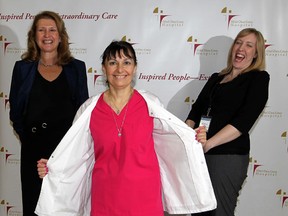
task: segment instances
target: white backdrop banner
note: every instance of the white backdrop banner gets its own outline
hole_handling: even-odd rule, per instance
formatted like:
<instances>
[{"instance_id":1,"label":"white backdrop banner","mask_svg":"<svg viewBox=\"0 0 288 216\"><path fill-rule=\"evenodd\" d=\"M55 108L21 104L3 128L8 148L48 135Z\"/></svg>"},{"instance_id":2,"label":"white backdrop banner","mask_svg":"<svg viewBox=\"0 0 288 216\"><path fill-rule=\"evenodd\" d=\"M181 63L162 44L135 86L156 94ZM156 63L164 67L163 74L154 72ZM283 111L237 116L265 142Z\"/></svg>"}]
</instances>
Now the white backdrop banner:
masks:
<instances>
[{"instance_id":1,"label":"white backdrop banner","mask_svg":"<svg viewBox=\"0 0 288 216\"><path fill-rule=\"evenodd\" d=\"M251 150L248 176L240 196L236 211L237 216L257 215L266 216L288 216L288 174L287 170L288 158L287 126L288 102L287 98L288 86L288 45L287 40L288 0L241 0L183 0L179 1L167 0L88 0L84 1L70 0L55 0L45 1L27 0L23 1L11 0L0 0L0 184L0 216L15 216L22 215L20 178L20 144L14 133L9 120L9 93L12 70L15 62L26 49L27 32L35 15L44 10L52 10L58 13L64 19L70 38L72 52L74 56L86 62L89 90L90 96L105 90L105 81L101 69L101 61L100 57L106 46L114 39L127 41L133 44L139 61L136 79L136 88L149 90L157 95L162 101L167 109L184 121L192 105L209 76L225 67L228 50L236 34L243 28L252 27L261 31L266 41L266 52L267 70L271 77L269 100L255 127L251 131Z\"/></svg>"}]
</instances>

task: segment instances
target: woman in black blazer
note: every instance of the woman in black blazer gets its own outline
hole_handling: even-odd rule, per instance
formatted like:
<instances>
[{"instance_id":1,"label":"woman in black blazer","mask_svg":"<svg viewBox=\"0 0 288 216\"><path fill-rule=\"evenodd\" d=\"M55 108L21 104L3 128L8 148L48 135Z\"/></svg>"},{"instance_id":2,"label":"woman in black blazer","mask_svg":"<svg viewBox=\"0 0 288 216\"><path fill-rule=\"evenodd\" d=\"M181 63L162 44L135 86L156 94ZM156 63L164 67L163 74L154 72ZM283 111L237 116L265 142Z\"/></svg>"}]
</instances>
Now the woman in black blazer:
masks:
<instances>
[{"instance_id":1,"label":"woman in black blazer","mask_svg":"<svg viewBox=\"0 0 288 216\"><path fill-rule=\"evenodd\" d=\"M85 63L72 57L69 48L69 38L63 21L58 14L50 11L44 11L35 16L32 26L28 33L27 51L21 56L22 60L16 62L14 66L9 98L10 106L10 119L17 134L21 142L21 176L22 192L23 216L28 216L35 215L34 212L40 192L42 181L38 175L36 166L37 162L40 158L48 158L71 125L75 114L80 105L88 98L88 92L86 70Z\"/></svg>"}]
</instances>

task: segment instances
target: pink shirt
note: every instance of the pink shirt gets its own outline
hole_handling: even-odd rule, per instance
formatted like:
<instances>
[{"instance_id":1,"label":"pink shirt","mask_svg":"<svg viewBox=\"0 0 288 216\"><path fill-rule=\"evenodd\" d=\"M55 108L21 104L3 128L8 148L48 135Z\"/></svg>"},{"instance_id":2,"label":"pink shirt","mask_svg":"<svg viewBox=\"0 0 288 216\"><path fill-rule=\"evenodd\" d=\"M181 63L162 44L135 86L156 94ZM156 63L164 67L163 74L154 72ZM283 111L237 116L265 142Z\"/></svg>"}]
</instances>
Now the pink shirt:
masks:
<instances>
[{"instance_id":1,"label":"pink shirt","mask_svg":"<svg viewBox=\"0 0 288 216\"><path fill-rule=\"evenodd\" d=\"M142 96L135 90L130 100L118 116L103 99L103 93L101 96L92 113L90 123L90 129L94 141L95 161L92 179L91 215L94 216L143 216L163 216L160 174L158 160L154 148L154 144L152 132L153 130L153 118L148 115L148 108L146 103ZM121 131L122 135L118 136L117 126ZM123 121L122 130L121 127Z\"/></svg>"}]
</instances>

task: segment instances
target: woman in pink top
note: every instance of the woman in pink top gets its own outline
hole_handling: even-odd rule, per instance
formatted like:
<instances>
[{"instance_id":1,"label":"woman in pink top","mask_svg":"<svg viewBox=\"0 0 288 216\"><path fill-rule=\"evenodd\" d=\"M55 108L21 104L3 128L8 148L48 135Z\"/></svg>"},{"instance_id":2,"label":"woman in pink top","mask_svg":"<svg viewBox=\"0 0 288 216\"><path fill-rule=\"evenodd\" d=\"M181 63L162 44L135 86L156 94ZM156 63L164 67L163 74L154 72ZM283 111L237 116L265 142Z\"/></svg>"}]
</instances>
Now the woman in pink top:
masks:
<instances>
[{"instance_id":1,"label":"woman in pink top","mask_svg":"<svg viewBox=\"0 0 288 216\"><path fill-rule=\"evenodd\" d=\"M142 215L159 216L163 215L161 192L160 172L158 162L155 151L152 133L153 129L153 118L149 116L147 105L143 97L133 88L131 84L136 71L137 62L135 52L129 43L122 41L118 42L114 41L107 47L102 56L102 69L107 78L109 89L102 94L98 102L91 115L90 128L94 142L95 161L92 177L92 182L91 215Z\"/></svg>"},{"instance_id":2,"label":"woman in pink top","mask_svg":"<svg viewBox=\"0 0 288 216\"><path fill-rule=\"evenodd\" d=\"M108 89L102 93L97 103L92 112L90 122L90 129L94 144L94 148L95 162L92 175L91 208L91 216L164 216L162 200L161 184L159 163L154 149L153 130L153 117L149 116L147 103L140 93L132 87L132 81L136 73L137 61L135 52L131 44L124 41L113 41L105 50L102 56L102 69L107 79ZM42 165L38 165L40 178L46 175L46 171L43 171ZM203 133L198 133L198 140L203 136L206 142L205 130Z\"/></svg>"},{"instance_id":3,"label":"woman in pink top","mask_svg":"<svg viewBox=\"0 0 288 216\"><path fill-rule=\"evenodd\" d=\"M152 133L153 129L153 118L149 116L147 105L144 99L131 85L136 69L137 62L135 52L129 43L122 41L118 42L114 41L107 47L102 56L102 69L107 78L109 89L102 94L98 102L91 115L90 128L94 143L95 158L96 162L92 173L91 215L153 215L158 216L163 215L163 210L161 198L161 187L159 166L155 151Z\"/></svg>"}]
</instances>

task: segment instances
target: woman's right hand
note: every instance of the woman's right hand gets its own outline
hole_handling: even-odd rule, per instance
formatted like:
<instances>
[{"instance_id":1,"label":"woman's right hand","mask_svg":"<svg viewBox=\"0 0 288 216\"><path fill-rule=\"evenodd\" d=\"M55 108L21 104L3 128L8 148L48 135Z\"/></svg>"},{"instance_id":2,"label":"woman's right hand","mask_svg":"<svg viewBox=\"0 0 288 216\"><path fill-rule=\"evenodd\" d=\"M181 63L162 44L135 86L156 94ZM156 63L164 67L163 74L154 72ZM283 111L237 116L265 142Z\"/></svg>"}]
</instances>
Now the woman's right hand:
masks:
<instances>
[{"instance_id":1,"label":"woman's right hand","mask_svg":"<svg viewBox=\"0 0 288 216\"><path fill-rule=\"evenodd\" d=\"M48 169L47 164L48 160L46 159L41 158L38 162L37 160L37 168L38 174L40 178L44 178L48 172Z\"/></svg>"}]
</instances>

